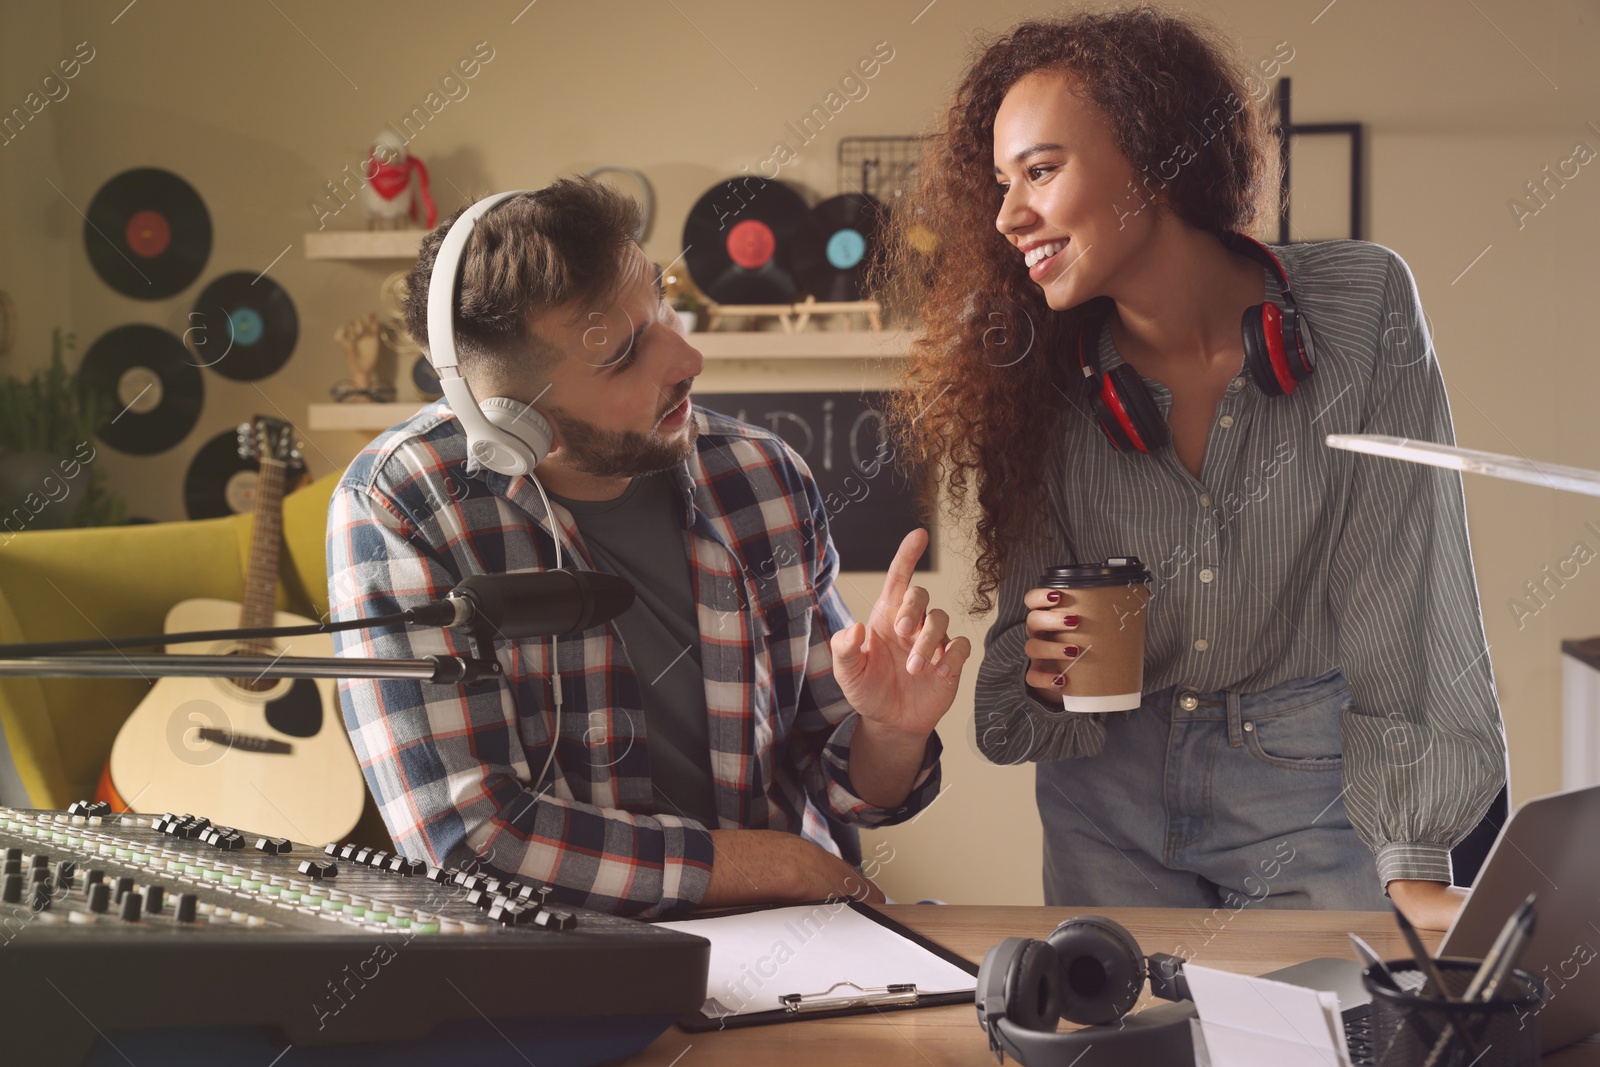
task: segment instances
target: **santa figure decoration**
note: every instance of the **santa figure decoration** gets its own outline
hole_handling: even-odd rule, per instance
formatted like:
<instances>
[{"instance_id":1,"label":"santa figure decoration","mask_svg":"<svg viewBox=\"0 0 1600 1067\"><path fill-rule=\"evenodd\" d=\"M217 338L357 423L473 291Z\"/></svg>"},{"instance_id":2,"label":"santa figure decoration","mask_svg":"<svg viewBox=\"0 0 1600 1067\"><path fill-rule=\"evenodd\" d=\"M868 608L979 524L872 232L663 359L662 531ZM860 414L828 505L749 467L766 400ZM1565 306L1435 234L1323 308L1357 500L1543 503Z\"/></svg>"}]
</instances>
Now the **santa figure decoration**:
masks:
<instances>
[{"instance_id":1,"label":"santa figure decoration","mask_svg":"<svg viewBox=\"0 0 1600 1067\"><path fill-rule=\"evenodd\" d=\"M378 136L365 167L366 184L361 191L361 201L369 229L400 229L420 223L424 228L432 229L436 222L436 208L430 192L428 172L422 161L407 152L404 141L391 130L386 130ZM419 198L424 218L419 219ZM416 177L416 191L412 182L413 172Z\"/></svg>"}]
</instances>

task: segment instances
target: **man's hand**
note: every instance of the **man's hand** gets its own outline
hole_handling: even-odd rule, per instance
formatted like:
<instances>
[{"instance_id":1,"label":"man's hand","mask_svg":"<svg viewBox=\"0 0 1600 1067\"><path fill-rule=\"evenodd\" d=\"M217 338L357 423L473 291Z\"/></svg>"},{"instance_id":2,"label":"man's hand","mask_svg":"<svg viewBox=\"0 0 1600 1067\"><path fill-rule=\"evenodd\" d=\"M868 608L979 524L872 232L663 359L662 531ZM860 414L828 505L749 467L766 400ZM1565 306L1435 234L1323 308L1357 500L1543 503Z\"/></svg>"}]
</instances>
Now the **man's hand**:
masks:
<instances>
[{"instance_id":1,"label":"man's hand","mask_svg":"<svg viewBox=\"0 0 1600 1067\"><path fill-rule=\"evenodd\" d=\"M881 737L893 737L910 742L924 741L953 703L962 669L972 650L966 636L947 641L948 614L940 609L928 610L929 592L911 584L916 563L928 544L928 533L920 527L906 536L888 570L884 587L866 623L857 623L833 635L831 642L835 676L849 703L862 715L862 726Z\"/></svg>"},{"instance_id":2,"label":"man's hand","mask_svg":"<svg viewBox=\"0 0 1600 1067\"><path fill-rule=\"evenodd\" d=\"M709 887L699 906L707 908L752 904L799 903L850 897L873 905L887 902L884 894L870 879L821 847L792 833L770 830L712 830L714 857Z\"/></svg>"},{"instance_id":3,"label":"man's hand","mask_svg":"<svg viewBox=\"0 0 1600 1067\"><path fill-rule=\"evenodd\" d=\"M1390 896L1395 905L1413 925L1421 929L1442 930L1448 929L1468 896L1468 890L1434 881L1397 879L1388 882L1387 887Z\"/></svg>"}]
</instances>

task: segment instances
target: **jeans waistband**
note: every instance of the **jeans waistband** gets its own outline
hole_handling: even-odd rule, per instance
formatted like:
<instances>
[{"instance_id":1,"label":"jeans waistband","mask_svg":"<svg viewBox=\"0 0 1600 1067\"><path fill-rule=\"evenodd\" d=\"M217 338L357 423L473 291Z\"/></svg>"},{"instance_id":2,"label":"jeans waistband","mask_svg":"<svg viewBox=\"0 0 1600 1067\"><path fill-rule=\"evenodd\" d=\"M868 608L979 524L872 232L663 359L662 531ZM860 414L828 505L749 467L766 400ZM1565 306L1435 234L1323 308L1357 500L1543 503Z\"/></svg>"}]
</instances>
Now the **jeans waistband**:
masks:
<instances>
[{"instance_id":1,"label":"jeans waistband","mask_svg":"<svg viewBox=\"0 0 1600 1067\"><path fill-rule=\"evenodd\" d=\"M1247 717L1285 711L1331 697L1345 689L1347 684L1338 670L1334 669L1318 677L1292 679L1263 690L1247 693L1234 690L1204 692L1181 684L1153 696L1160 707L1176 720L1195 721L1227 721L1230 746L1243 744L1242 723Z\"/></svg>"}]
</instances>

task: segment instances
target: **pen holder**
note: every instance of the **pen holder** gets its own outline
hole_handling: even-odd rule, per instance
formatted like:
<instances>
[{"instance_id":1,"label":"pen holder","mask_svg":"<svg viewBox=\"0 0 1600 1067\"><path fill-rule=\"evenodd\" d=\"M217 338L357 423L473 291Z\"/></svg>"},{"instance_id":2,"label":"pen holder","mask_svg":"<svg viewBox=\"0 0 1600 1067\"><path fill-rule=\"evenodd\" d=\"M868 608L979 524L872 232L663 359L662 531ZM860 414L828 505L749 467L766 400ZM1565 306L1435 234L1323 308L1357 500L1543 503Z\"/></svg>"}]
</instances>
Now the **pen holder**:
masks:
<instances>
[{"instance_id":1,"label":"pen holder","mask_svg":"<svg viewBox=\"0 0 1600 1067\"><path fill-rule=\"evenodd\" d=\"M1363 972L1363 982L1372 999L1371 1042L1375 1067L1531 1067L1539 1062L1537 1015L1545 994L1541 981L1524 970L1513 970L1492 1000L1485 1002L1455 1002L1393 989L1370 968ZM1462 996L1479 968L1478 960L1439 958L1435 964L1452 998ZM1401 976L1416 974L1415 962L1392 960L1387 965L1403 987L1411 983Z\"/></svg>"}]
</instances>

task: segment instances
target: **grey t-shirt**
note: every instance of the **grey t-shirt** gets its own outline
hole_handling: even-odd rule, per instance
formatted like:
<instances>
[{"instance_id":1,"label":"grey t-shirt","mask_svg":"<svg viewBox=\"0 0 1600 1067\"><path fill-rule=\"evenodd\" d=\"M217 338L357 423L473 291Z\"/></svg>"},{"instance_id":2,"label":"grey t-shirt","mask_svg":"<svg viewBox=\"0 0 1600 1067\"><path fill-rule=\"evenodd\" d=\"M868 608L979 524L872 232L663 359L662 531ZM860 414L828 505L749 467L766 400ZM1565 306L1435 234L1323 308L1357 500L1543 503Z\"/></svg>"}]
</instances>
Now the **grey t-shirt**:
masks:
<instances>
[{"instance_id":1,"label":"grey t-shirt","mask_svg":"<svg viewBox=\"0 0 1600 1067\"><path fill-rule=\"evenodd\" d=\"M637 591L636 602L614 621L638 677L647 724L650 771L658 812L691 817L715 829L717 823L697 614L684 538L683 506L670 474L635 477L621 497L608 501L578 501L550 494L572 515L595 566L629 580Z\"/></svg>"}]
</instances>

